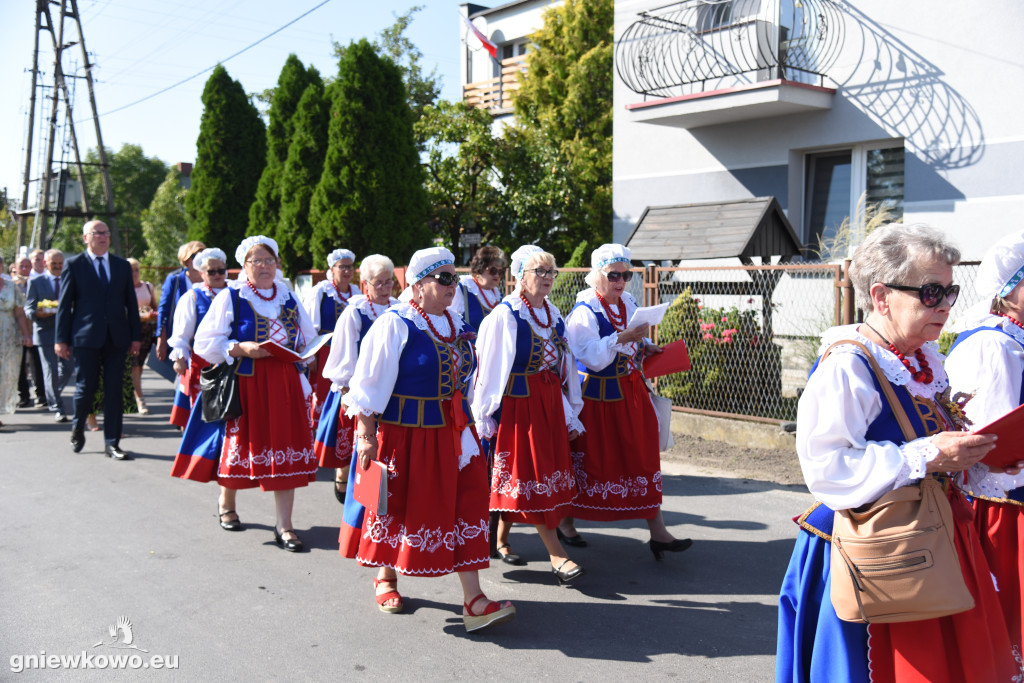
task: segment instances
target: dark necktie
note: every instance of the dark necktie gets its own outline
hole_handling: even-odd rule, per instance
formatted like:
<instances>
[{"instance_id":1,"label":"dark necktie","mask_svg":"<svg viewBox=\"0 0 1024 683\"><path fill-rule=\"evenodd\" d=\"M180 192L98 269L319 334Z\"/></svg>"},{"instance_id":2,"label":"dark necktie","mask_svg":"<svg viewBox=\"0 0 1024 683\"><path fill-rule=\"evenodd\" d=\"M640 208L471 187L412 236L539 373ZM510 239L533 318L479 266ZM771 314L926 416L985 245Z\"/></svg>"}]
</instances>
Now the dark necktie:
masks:
<instances>
[{"instance_id":1,"label":"dark necktie","mask_svg":"<svg viewBox=\"0 0 1024 683\"><path fill-rule=\"evenodd\" d=\"M98 263L99 277L102 285L105 289L108 286L109 282L105 266L103 257L98 257Z\"/></svg>"},{"instance_id":2,"label":"dark necktie","mask_svg":"<svg viewBox=\"0 0 1024 683\"><path fill-rule=\"evenodd\" d=\"M60 290L60 276L58 275L59 276L54 276L53 285L55 291L58 296L59 296Z\"/></svg>"}]
</instances>

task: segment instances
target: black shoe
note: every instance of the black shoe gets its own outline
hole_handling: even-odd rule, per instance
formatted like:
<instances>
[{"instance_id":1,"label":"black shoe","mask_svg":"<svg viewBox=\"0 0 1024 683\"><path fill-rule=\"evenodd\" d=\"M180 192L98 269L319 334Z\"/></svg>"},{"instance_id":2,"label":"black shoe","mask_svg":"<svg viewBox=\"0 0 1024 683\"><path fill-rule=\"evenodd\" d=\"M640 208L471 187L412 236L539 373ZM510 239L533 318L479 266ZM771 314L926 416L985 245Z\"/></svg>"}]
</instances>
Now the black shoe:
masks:
<instances>
[{"instance_id":1,"label":"black shoe","mask_svg":"<svg viewBox=\"0 0 1024 683\"><path fill-rule=\"evenodd\" d=\"M128 453L120 449L119 445L107 444L105 447L105 454L106 456L116 460L131 460L132 456Z\"/></svg>"},{"instance_id":2,"label":"black shoe","mask_svg":"<svg viewBox=\"0 0 1024 683\"><path fill-rule=\"evenodd\" d=\"M692 544L692 539L675 539L670 542L661 542L653 540L649 540L649 546L656 560L659 561L663 560L665 551L672 552L682 552L689 548Z\"/></svg>"},{"instance_id":3,"label":"black shoe","mask_svg":"<svg viewBox=\"0 0 1024 683\"><path fill-rule=\"evenodd\" d=\"M527 563L516 554L512 553L509 544L503 544L505 545L498 546L495 553L496 557L495 559L501 559L502 562L515 566L523 566ZM507 553L503 554L499 552L503 549L508 549Z\"/></svg>"},{"instance_id":4,"label":"black shoe","mask_svg":"<svg viewBox=\"0 0 1024 683\"><path fill-rule=\"evenodd\" d=\"M567 584L586 573L585 569L579 564L572 569L563 572L561 569L564 565L572 560L567 559L560 564L558 568L552 568L552 572L557 578L561 585Z\"/></svg>"},{"instance_id":5,"label":"black shoe","mask_svg":"<svg viewBox=\"0 0 1024 683\"><path fill-rule=\"evenodd\" d=\"M20 400L17 404L16 408L29 408L33 407L33 403L31 399L25 398Z\"/></svg>"},{"instance_id":6,"label":"black shoe","mask_svg":"<svg viewBox=\"0 0 1024 683\"><path fill-rule=\"evenodd\" d=\"M73 430L72 433L70 442L75 453L79 452L83 449L85 442L84 432L78 430Z\"/></svg>"},{"instance_id":7,"label":"black shoe","mask_svg":"<svg viewBox=\"0 0 1024 683\"><path fill-rule=\"evenodd\" d=\"M583 539L581 535L577 532L574 536L567 536L559 529L557 529L557 535L559 540L568 546L577 547L587 547L588 545L587 541Z\"/></svg>"},{"instance_id":8,"label":"black shoe","mask_svg":"<svg viewBox=\"0 0 1024 683\"><path fill-rule=\"evenodd\" d=\"M283 538L284 534L289 533L296 534L292 529L284 530L280 532L275 528L274 534L276 543L285 550L292 552L301 552L303 549L303 543L298 539L297 534L295 540L287 540Z\"/></svg>"},{"instance_id":9,"label":"black shoe","mask_svg":"<svg viewBox=\"0 0 1024 683\"><path fill-rule=\"evenodd\" d=\"M334 480L334 491L336 499L343 505L345 504L346 493L347 489L347 481Z\"/></svg>"},{"instance_id":10,"label":"black shoe","mask_svg":"<svg viewBox=\"0 0 1024 683\"><path fill-rule=\"evenodd\" d=\"M55 422L60 423L64 423L68 421L67 416L63 412L57 411L54 416Z\"/></svg>"},{"instance_id":11,"label":"black shoe","mask_svg":"<svg viewBox=\"0 0 1024 683\"><path fill-rule=\"evenodd\" d=\"M219 523L222 528L229 531L240 531L243 529L237 514L234 510L229 510L224 512L219 512ZM235 514L235 519L231 520L225 520L224 516Z\"/></svg>"}]
</instances>

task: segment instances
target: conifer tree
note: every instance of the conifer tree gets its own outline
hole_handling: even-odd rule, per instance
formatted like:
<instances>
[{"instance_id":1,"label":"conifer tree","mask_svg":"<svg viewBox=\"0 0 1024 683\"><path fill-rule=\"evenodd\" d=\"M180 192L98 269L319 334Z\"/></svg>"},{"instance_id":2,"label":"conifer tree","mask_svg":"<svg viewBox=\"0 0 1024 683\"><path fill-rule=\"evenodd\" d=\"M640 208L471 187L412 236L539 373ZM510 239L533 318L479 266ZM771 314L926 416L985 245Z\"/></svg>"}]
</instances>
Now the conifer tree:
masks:
<instances>
[{"instance_id":1,"label":"conifer tree","mask_svg":"<svg viewBox=\"0 0 1024 683\"><path fill-rule=\"evenodd\" d=\"M290 53L281 71L276 87L272 92L268 117L266 149L266 163L260 178L255 200L249 209L248 235L271 234L275 231L280 209L282 193L281 178L294 131L293 118L301 97L309 84L315 82L322 84L319 72L312 66L307 70L296 55Z\"/></svg>"},{"instance_id":2,"label":"conifer tree","mask_svg":"<svg viewBox=\"0 0 1024 683\"><path fill-rule=\"evenodd\" d=\"M180 245L186 241L187 227L185 208L185 198L188 191L182 184L182 174L173 166L167 173L163 182L157 189L149 206L142 213L141 218L142 232L147 244L145 255L141 260L146 266L172 266L176 264L177 251Z\"/></svg>"},{"instance_id":3,"label":"conifer tree","mask_svg":"<svg viewBox=\"0 0 1024 683\"><path fill-rule=\"evenodd\" d=\"M284 271L290 274L302 269L311 267L326 268L326 263L313 263L310 247L312 231L309 221L310 202L323 168L327 143L328 104L325 98L322 82L318 80L308 85L299 103L292 121L294 130L281 177L282 196L280 212L275 239L278 243Z\"/></svg>"},{"instance_id":4,"label":"conifer tree","mask_svg":"<svg viewBox=\"0 0 1024 683\"><path fill-rule=\"evenodd\" d=\"M428 207L406 96L399 69L388 59L380 56L370 43L364 39L349 45L340 60L338 76L332 87L328 145L323 172L312 199L309 220L313 227L312 253L316 263L323 261L328 253L338 247L350 248L358 255L376 252L386 253L397 263L402 263L417 249L429 246L430 233L426 223Z\"/></svg>"},{"instance_id":5,"label":"conifer tree","mask_svg":"<svg viewBox=\"0 0 1024 683\"><path fill-rule=\"evenodd\" d=\"M250 101L240 83L232 79L222 65L218 65L213 71L204 88L202 99L204 107L197 144L197 158L192 177L192 186L184 202L189 223L188 239L202 241L209 246L218 246L230 254L246 234L248 215L266 159L266 145L265 126L257 110Z\"/></svg>"}]
</instances>

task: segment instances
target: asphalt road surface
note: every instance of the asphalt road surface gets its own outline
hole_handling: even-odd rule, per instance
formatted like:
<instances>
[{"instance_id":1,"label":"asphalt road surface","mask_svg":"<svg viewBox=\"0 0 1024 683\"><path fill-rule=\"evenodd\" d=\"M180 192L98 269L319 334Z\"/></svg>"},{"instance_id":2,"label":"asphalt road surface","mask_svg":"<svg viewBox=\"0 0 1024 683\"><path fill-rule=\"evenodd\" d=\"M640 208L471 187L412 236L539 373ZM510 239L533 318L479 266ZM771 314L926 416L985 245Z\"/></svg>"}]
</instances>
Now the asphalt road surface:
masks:
<instances>
[{"instance_id":1,"label":"asphalt road surface","mask_svg":"<svg viewBox=\"0 0 1024 683\"><path fill-rule=\"evenodd\" d=\"M169 477L178 431L167 423L172 387L147 369L144 379L151 416L126 415L122 447L134 454L132 462L116 462L102 455L102 432L87 432L85 449L76 455L69 446L70 425L56 425L46 411L30 410L3 416L0 444L3 465L0 483L0 680L162 679L167 680L505 680L604 681L672 679L682 681L766 681L773 680L777 593L797 529L790 520L811 502L803 488L693 473L665 462L664 515L675 536L694 538L693 548L656 563L645 543L648 535L643 523L578 524L591 547L570 552L589 572L573 588L557 586L536 531L516 526L511 537L512 548L530 563L522 568L495 563L480 575L488 597L516 603L517 619L474 635L466 634L461 621L461 593L456 576L434 578L400 577L399 590L407 600L404 614L379 613L373 598L373 571L337 555L337 539L341 508L333 496L330 472L322 472L320 481L297 491L294 524L309 552L292 555L273 544L273 495L251 490L239 492L237 509L246 530L233 534L218 527L216 487Z\"/></svg>"}]
</instances>

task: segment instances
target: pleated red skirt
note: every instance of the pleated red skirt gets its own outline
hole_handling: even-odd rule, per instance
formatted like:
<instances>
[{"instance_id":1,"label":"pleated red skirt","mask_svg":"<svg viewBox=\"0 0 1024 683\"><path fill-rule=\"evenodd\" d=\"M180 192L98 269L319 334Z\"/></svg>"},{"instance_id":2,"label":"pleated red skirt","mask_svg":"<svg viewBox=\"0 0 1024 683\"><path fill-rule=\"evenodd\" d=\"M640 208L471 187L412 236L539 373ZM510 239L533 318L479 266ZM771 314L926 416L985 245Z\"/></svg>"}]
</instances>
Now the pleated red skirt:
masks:
<instances>
[{"instance_id":1,"label":"pleated red skirt","mask_svg":"<svg viewBox=\"0 0 1024 683\"><path fill-rule=\"evenodd\" d=\"M366 510L356 558L363 566L388 566L403 574L438 576L457 571L479 570L489 566L489 527L487 469L484 454L474 456L461 471L452 428L414 428L381 423L378 434L378 459L388 467L388 506L386 515L380 516Z\"/></svg>"},{"instance_id":2,"label":"pleated red skirt","mask_svg":"<svg viewBox=\"0 0 1024 683\"><path fill-rule=\"evenodd\" d=\"M501 404L501 420L495 439L494 458L491 477L490 510L501 511L505 520L555 528L561 519L569 515L569 507L576 495L576 490L559 378L549 370L527 377L529 396L525 398L504 397Z\"/></svg>"},{"instance_id":3,"label":"pleated red skirt","mask_svg":"<svg viewBox=\"0 0 1024 683\"><path fill-rule=\"evenodd\" d=\"M206 360L192 352L189 362L189 367L184 376L177 376L175 384L175 396L169 420L171 424L184 428L187 424L191 411L191 407L200 396L200 374L202 369L211 365Z\"/></svg>"},{"instance_id":4,"label":"pleated red skirt","mask_svg":"<svg viewBox=\"0 0 1024 683\"><path fill-rule=\"evenodd\" d=\"M585 399L580 419L586 430L572 443L572 456L578 492L572 506L572 516L585 520L612 521L655 517L662 502L659 432L657 418L647 390L638 371L620 379L624 399L617 401L600 401Z\"/></svg>"},{"instance_id":5,"label":"pleated red skirt","mask_svg":"<svg viewBox=\"0 0 1024 683\"><path fill-rule=\"evenodd\" d=\"M1024 575L1024 507L1010 503L1002 503L980 499L974 499L975 514L974 525L991 572L995 578L1000 601L1012 644L1024 650L1024 597L1021 586Z\"/></svg>"},{"instance_id":6,"label":"pleated red skirt","mask_svg":"<svg viewBox=\"0 0 1024 683\"><path fill-rule=\"evenodd\" d=\"M1012 646L1003 615L1001 605L979 537L974 528L973 511L961 494L954 489L949 494L954 517L956 546L965 582L975 601L975 608L966 612L937 619L890 624L872 624L868 626L869 664L873 683L960 683L966 681L1015 681L1021 675L1019 642Z\"/></svg>"},{"instance_id":7,"label":"pleated red skirt","mask_svg":"<svg viewBox=\"0 0 1024 683\"><path fill-rule=\"evenodd\" d=\"M308 414L309 408L295 364L267 358L255 360L255 372L251 377L239 376L239 387L243 415L226 423L224 448L218 471L218 480L223 487L240 489L259 487L263 490L287 490L306 485L316 479L317 463L312 444L313 439Z\"/></svg>"},{"instance_id":8,"label":"pleated red skirt","mask_svg":"<svg viewBox=\"0 0 1024 683\"><path fill-rule=\"evenodd\" d=\"M316 360L316 371L311 383L313 395L312 400L312 406L310 417L314 432L316 430L322 408L330 392L332 381L322 376L322 372L328 358L330 350L330 341L321 347L315 354Z\"/></svg>"}]
</instances>

